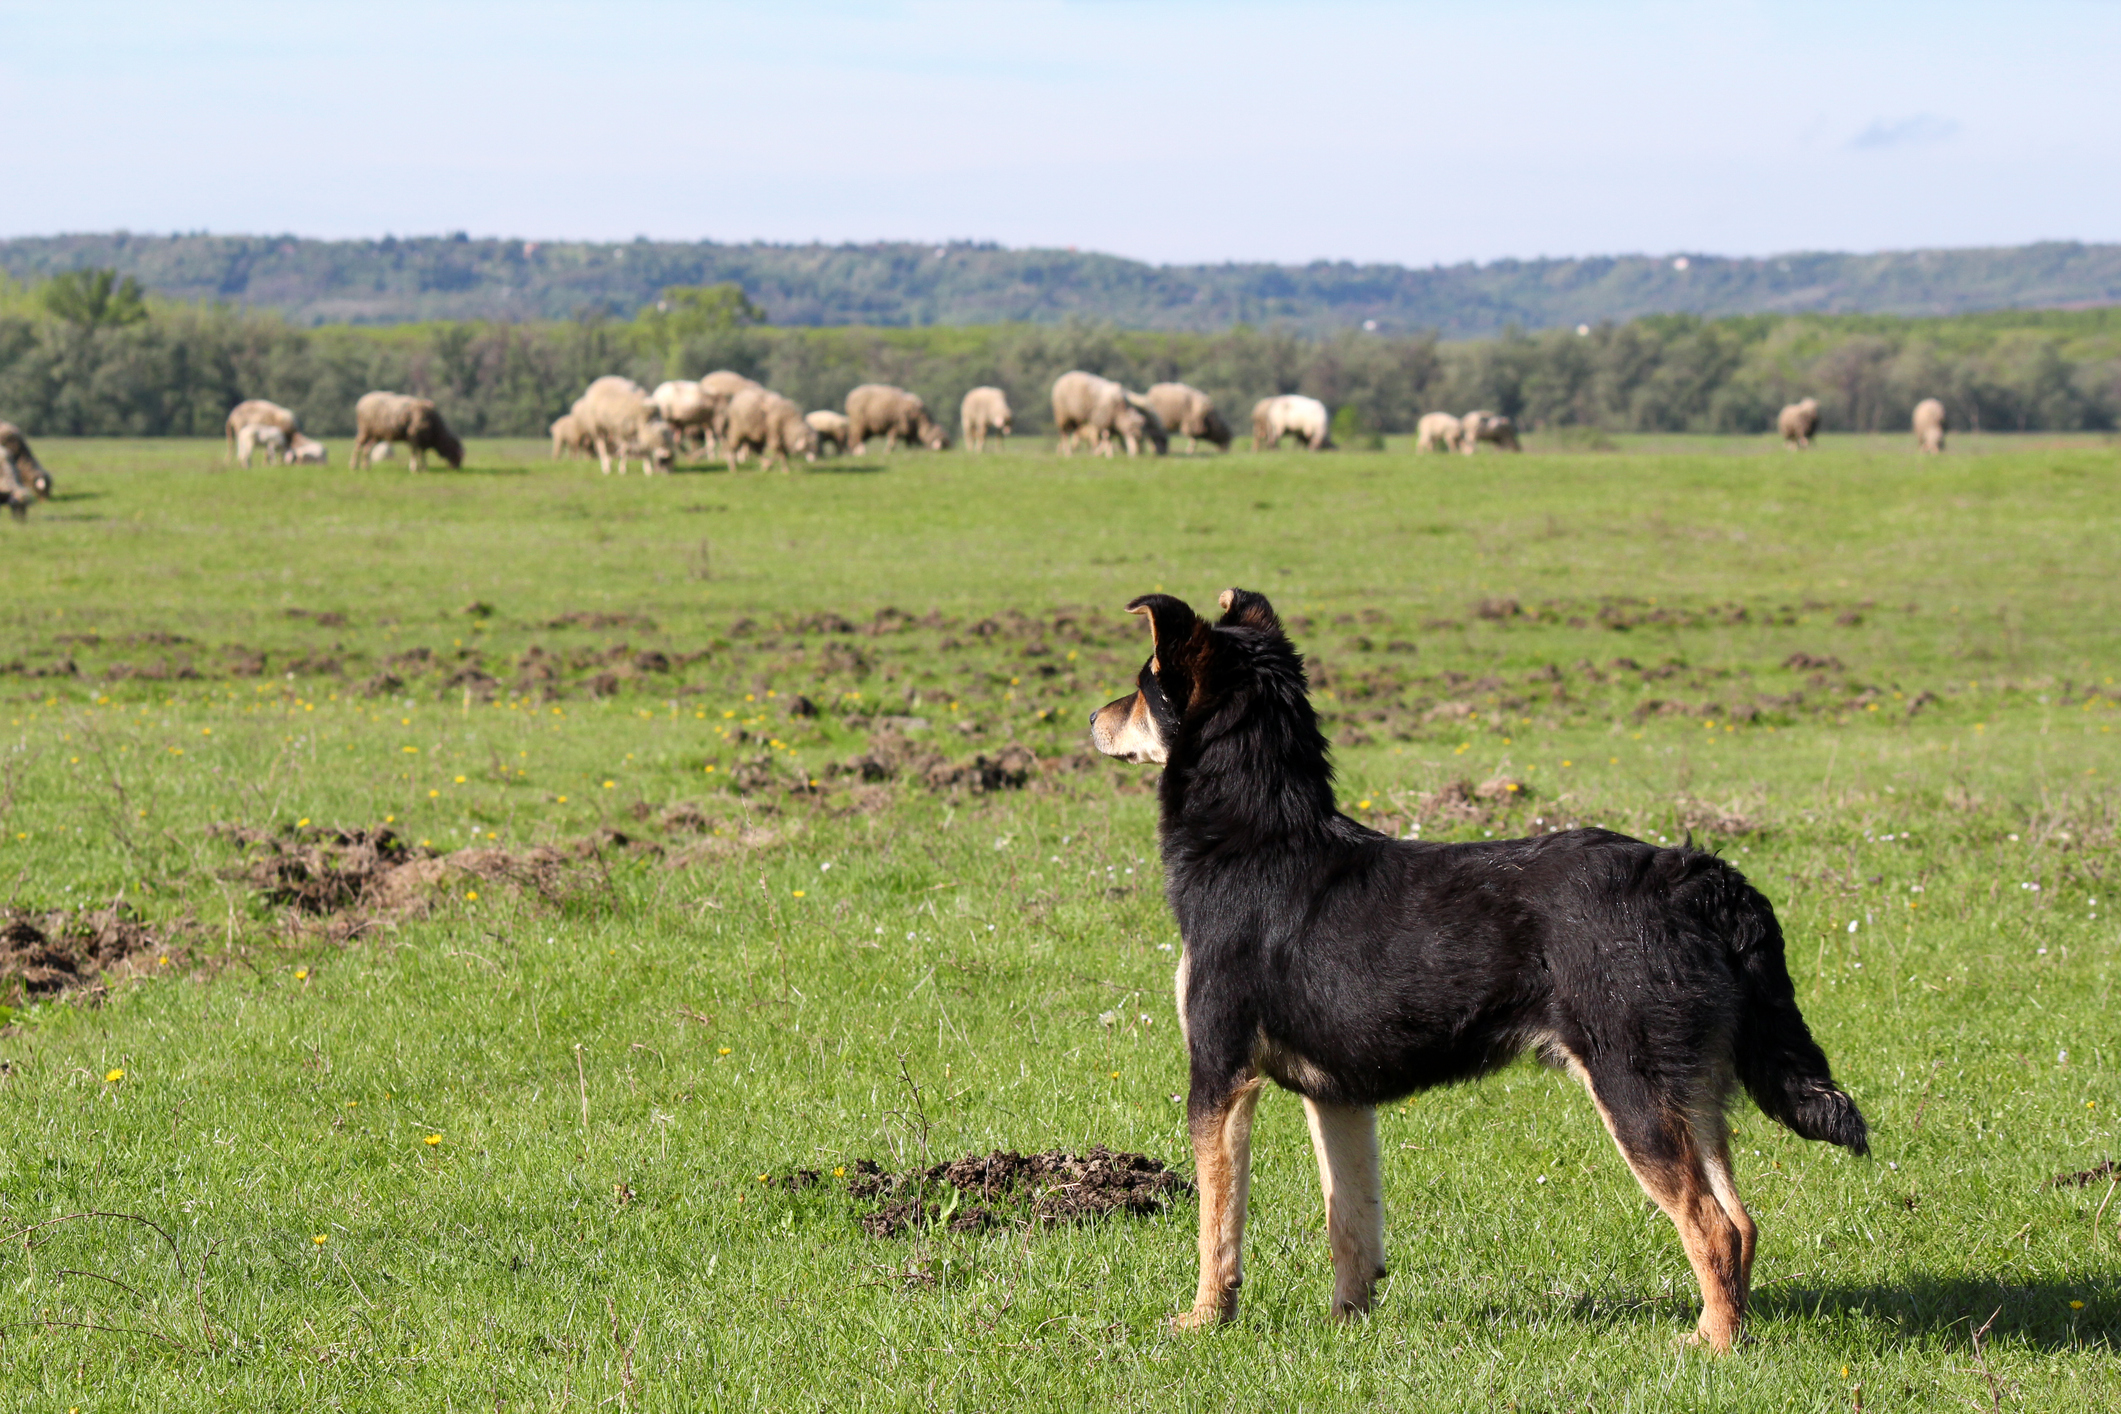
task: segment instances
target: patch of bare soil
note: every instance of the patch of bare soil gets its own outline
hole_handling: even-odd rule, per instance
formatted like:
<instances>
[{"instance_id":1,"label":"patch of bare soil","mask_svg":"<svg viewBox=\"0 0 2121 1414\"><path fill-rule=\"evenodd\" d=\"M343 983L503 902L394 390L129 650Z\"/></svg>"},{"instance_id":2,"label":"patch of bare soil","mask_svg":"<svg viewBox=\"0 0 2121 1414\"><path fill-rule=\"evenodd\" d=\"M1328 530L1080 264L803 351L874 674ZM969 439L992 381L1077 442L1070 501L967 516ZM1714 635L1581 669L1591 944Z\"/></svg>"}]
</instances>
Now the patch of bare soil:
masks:
<instances>
[{"instance_id":1,"label":"patch of bare soil","mask_svg":"<svg viewBox=\"0 0 2121 1414\"><path fill-rule=\"evenodd\" d=\"M34 997L48 997L93 984L103 975L141 970L156 956L167 956L167 939L144 925L124 903L103 909L10 913L0 925L0 1002L19 1002Z\"/></svg>"},{"instance_id":2,"label":"patch of bare soil","mask_svg":"<svg viewBox=\"0 0 2121 1414\"><path fill-rule=\"evenodd\" d=\"M2060 1174L2052 1178L2046 1186L2051 1188L2074 1187L2082 1188L2097 1182L2112 1182L2121 1178L2121 1168L2109 1157L2090 1169L2071 1174Z\"/></svg>"},{"instance_id":3,"label":"patch of bare soil","mask_svg":"<svg viewBox=\"0 0 2121 1414\"><path fill-rule=\"evenodd\" d=\"M991 755L980 753L967 760L955 761L929 746L913 742L897 731L888 727L872 735L867 751L826 768L826 777L852 777L871 783L905 778L935 792L989 793L1024 787L1039 765L1037 756L1026 747L1011 742Z\"/></svg>"},{"instance_id":4,"label":"patch of bare soil","mask_svg":"<svg viewBox=\"0 0 2121 1414\"><path fill-rule=\"evenodd\" d=\"M1760 822L1735 811L1692 798L1682 798L1677 805L1677 823L1687 832L1732 837L1760 833L1766 827Z\"/></svg>"},{"instance_id":5,"label":"patch of bare soil","mask_svg":"<svg viewBox=\"0 0 2121 1414\"><path fill-rule=\"evenodd\" d=\"M845 1176L845 1194L860 1207L857 1220L864 1231L878 1238L904 1237L921 1228L966 1232L1010 1224L1049 1224L1093 1220L1116 1214L1143 1217L1164 1213L1175 1198L1194 1194L1194 1184L1147 1155L1112 1151L1100 1144L1081 1154L1058 1150L1028 1155L999 1150L893 1174L867 1159L853 1164ZM828 1182L814 1170L798 1170L779 1179L780 1186L797 1192Z\"/></svg>"},{"instance_id":6,"label":"patch of bare soil","mask_svg":"<svg viewBox=\"0 0 2121 1414\"><path fill-rule=\"evenodd\" d=\"M1531 787L1513 778L1499 776L1476 784L1466 779L1448 781L1436 791L1419 795L1414 802L1414 815L1425 823L1464 824L1488 824L1504 812L1532 798Z\"/></svg>"},{"instance_id":7,"label":"patch of bare soil","mask_svg":"<svg viewBox=\"0 0 2121 1414\"><path fill-rule=\"evenodd\" d=\"M351 934L368 921L415 916L425 912L441 890L467 879L510 885L555 904L590 882L580 862L607 851L634 848L636 841L608 829L567 849L539 845L528 849L469 848L446 853L411 845L390 828L304 829L277 835L237 826L219 826L214 832L243 846L247 857L228 875L298 915L332 920L334 928Z\"/></svg>"}]
</instances>

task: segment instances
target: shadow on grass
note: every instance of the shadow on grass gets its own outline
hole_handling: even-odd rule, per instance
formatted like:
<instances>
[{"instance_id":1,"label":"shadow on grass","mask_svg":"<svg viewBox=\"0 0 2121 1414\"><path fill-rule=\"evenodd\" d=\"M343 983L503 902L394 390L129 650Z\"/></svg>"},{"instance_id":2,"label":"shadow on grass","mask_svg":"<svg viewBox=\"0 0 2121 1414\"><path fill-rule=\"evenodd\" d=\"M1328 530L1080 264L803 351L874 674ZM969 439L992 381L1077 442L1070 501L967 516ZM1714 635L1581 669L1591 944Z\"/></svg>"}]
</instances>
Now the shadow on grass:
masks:
<instances>
[{"instance_id":1,"label":"shadow on grass","mask_svg":"<svg viewBox=\"0 0 2121 1414\"><path fill-rule=\"evenodd\" d=\"M853 463L836 463L829 460L800 464L783 471L777 468L773 474L782 475L797 471L809 474L873 474L885 472L889 469L887 464ZM673 468L671 474L729 475L760 474L761 470L756 460L732 468L726 462L710 460L679 464Z\"/></svg>"},{"instance_id":2,"label":"shadow on grass","mask_svg":"<svg viewBox=\"0 0 2121 1414\"><path fill-rule=\"evenodd\" d=\"M1754 1292L1751 1311L1763 1321L1794 1320L1831 1316L1863 1318L1897 1328L1898 1339L1923 1342L1952 1332L1962 1339L1997 1313L1986 1340L2018 1343L2050 1351L2121 1345L2121 1278L2108 1274L2078 1280L2013 1283L1993 1278L1916 1275L1891 1284L1806 1286L1786 1283Z\"/></svg>"},{"instance_id":3,"label":"shadow on grass","mask_svg":"<svg viewBox=\"0 0 2121 1414\"><path fill-rule=\"evenodd\" d=\"M1971 1277L1939 1277L1916 1274L1901 1282L1886 1284L1809 1286L1783 1282L1753 1290L1748 1323L1756 1336L1776 1324L1839 1319L1860 1320L1886 1341L1920 1346L1951 1338L1962 1343L1995 1312L1995 1322L1983 1339L2057 1352L2095 1346L2121 1348L2121 1279L2107 1274L2076 1281L2017 1283ZM1693 1290L1652 1293L1603 1290L1579 1294L1568 1302L1569 1318L1585 1326L1618 1329L1658 1320L1676 1320L1691 1328L1701 1306ZM1522 1318L1523 1312L1494 1307L1485 1314L1501 1323Z\"/></svg>"}]
</instances>

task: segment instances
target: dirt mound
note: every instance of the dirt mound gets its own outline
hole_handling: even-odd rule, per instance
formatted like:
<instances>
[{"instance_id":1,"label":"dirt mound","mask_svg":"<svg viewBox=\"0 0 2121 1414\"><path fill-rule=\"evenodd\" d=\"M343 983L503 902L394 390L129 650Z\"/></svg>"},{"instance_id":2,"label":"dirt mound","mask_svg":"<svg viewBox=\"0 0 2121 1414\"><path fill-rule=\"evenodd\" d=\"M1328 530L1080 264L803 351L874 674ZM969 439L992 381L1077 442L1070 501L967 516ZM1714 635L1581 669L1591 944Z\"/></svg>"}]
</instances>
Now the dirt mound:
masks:
<instances>
[{"instance_id":1,"label":"dirt mound","mask_svg":"<svg viewBox=\"0 0 2121 1414\"><path fill-rule=\"evenodd\" d=\"M425 911L438 891L463 879L509 884L556 903L575 890L577 862L610 847L627 848L634 842L614 831L580 842L569 850L540 845L529 849L471 848L445 853L410 844L390 828L301 829L278 835L227 825L214 832L245 847L248 856L228 876L249 886L269 901L310 917L408 916Z\"/></svg>"},{"instance_id":2,"label":"dirt mound","mask_svg":"<svg viewBox=\"0 0 2121 1414\"><path fill-rule=\"evenodd\" d=\"M2051 1188L2074 1187L2082 1188L2096 1182L2113 1182L2121 1179L2121 1168L2109 1157L2090 1169L2071 1174L2060 1174L2052 1178L2046 1186Z\"/></svg>"},{"instance_id":3,"label":"dirt mound","mask_svg":"<svg viewBox=\"0 0 2121 1414\"><path fill-rule=\"evenodd\" d=\"M904 777L936 792L968 791L977 794L1023 788L1038 766L1038 757L1026 747L1011 742L990 756L983 752L965 761L955 761L931 747L915 743L889 726L872 735L866 752L826 767L827 778L850 776L871 783Z\"/></svg>"},{"instance_id":4,"label":"dirt mound","mask_svg":"<svg viewBox=\"0 0 2121 1414\"><path fill-rule=\"evenodd\" d=\"M865 1232L883 1238L907 1236L918 1227L964 1232L1013 1223L1055 1223L1091 1220L1114 1214L1152 1216L1166 1211L1174 1198L1194 1193L1194 1184L1146 1155L1112 1151L1101 1144L1082 1154L1058 1150L1028 1155L998 1150L894 1174L865 1159L848 1167L844 1192L858 1204L876 1205L856 1217ZM780 1179L780 1186L797 1191L826 1182L815 1170L799 1170Z\"/></svg>"},{"instance_id":5,"label":"dirt mound","mask_svg":"<svg viewBox=\"0 0 2121 1414\"><path fill-rule=\"evenodd\" d=\"M1765 828L1763 824L1736 811L1691 798L1682 798L1677 804L1677 822L1682 829L1694 834L1706 834L1732 837L1761 833Z\"/></svg>"},{"instance_id":6,"label":"dirt mound","mask_svg":"<svg viewBox=\"0 0 2121 1414\"><path fill-rule=\"evenodd\" d=\"M1476 784L1465 778L1445 782L1437 791L1419 795L1414 802L1414 816L1424 822L1477 825L1491 823L1501 814L1531 799L1533 792L1527 784L1512 778L1498 776Z\"/></svg>"},{"instance_id":7,"label":"dirt mound","mask_svg":"<svg viewBox=\"0 0 2121 1414\"><path fill-rule=\"evenodd\" d=\"M93 983L98 975L138 965L149 956L164 952L166 940L142 924L127 906L120 903L106 909L9 914L0 925L0 1001L50 996Z\"/></svg>"}]
</instances>

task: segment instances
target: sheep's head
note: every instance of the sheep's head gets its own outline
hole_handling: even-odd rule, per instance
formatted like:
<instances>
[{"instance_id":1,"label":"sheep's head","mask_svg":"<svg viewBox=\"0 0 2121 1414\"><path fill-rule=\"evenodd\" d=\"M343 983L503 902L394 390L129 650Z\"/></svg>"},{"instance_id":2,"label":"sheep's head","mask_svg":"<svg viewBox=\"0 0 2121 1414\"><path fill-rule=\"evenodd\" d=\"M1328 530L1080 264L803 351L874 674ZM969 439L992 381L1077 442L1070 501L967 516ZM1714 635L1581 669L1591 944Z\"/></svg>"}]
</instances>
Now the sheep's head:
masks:
<instances>
[{"instance_id":1,"label":"sheep's head","mask_svg":"<svg viewBox=\"0 0 2121 1414\"><path fill-rule=\"evenodd\" d=\"M676 457L676 433L669 423L658 419L644 425L642 436L642 453L657 467L667 472L674 464Z\"/></svg>"}]
</instances>

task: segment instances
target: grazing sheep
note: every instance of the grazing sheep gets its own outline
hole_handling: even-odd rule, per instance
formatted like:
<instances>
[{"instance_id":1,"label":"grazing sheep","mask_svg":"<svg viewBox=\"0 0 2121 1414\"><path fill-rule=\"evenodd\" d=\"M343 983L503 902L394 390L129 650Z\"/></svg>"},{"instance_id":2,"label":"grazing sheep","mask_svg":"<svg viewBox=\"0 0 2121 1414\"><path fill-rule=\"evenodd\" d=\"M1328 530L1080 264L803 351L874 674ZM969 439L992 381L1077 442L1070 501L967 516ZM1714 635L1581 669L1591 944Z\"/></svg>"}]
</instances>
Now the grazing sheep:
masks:
<instances>
[{"instance_id":1,"label":"grazing sheep","mask_svg":"<svg viewBox=\"0 0 2121 1414\"><path fill-rule=\"evenodd\" d=\"M662 383L649 395L661 418L671 426L682 449L689 435L697 434L703 446L713 438L712 425L715 405L696 380L674 380Z\"/></svg>"},{"instance_id":2,"label":"grazing sheep","mask_svg":"<svg viewBox=\"0 0 2121 1414\"><path fill-rule=\"evenodd\" d=\"M1482 410L1468 413L1460 422L1460 450L1468 456L1475 453L1479 442L1493 443L1500 450L1521 451L1513 420L1507 416Z\"/></svg>"},{"instance_id":3,"label":"grazing sheep","mask_svg":"<svg viewBox=\"0 0 2121 1414\"><path fill-rule=\"evenodd\" d=\"M961 403L961 428L968 450L975 452L983 451L987 435L991 431L1006 439L1013 432L1013 414L1003 390L990 386L980 386L967 391Z\"/></svg>"},{"instance_id":4,"label":"grazing sheep","mask_svg":"<svg viewBox=\"0 0 2121 1414\"><path fill-rule=\"evenodd\" d=\"M850 422L844 414L828 410L816 410L805 414L805 421L812 430L818 453L823 454L825 443L832 442L839 453L845 453L850 443Z\"/></svg>"},{"instance_id":5,"label":"grazing sheep","mask_svg":"<svg viewBox=\"0 0 2121 1414\"><path fill-rule=\"evenodd\" d=\"M584 431L578 419L570 412L553 421L549 428L552 446L550 455L552 459L572 459L577 456L586 456L594 451L593 439Z\"/></svg>"},{"instance_id":6,"label":"grazing sheep","mask_svg":"<svg viewBox=\"0 0 2121 1414\"><path fill-rule=\"evenodd\" d=\"M701 449L712 456L720 439L729 403L738 392L763 389L763 385L743 375L727 370L719 370L705 375L699 382L701 393L708 406L708 419Z\"/></svg>"},{"instance_id":7,"label":"grazing sheep","mask_svg":"<svg viewBox=\"0 0 2121 1414\"><path fill-rule=\"evenodd\" d=\"M1418 420L1416 451L1421 454L1433 451L1449 452L1459 450L1462 433L1461 419L1444 411L1425 414Z\"/></svg>"},{"instance_id":8,"label":"grazing sheep","mask_svg":"<svg viewBox=\"0 0 2121 1414\"><path fill-rule=\"evenodd\" d=\"M1088 442L1092 450L1109 454L1109 437L1131 405L1123 387L1115 382L1078 369L1064 374L1056 380L1051 394L1055 428L1059 435L1059 451L1064 456L1071 455L1078 439Z\"/></svg>"},{"instance_id":9,"label":"grazing sheep","mask_svg":"<svg viewBox=\"0 0 2121 1414\"><path fill-rule=\"evenodd\" d=\"M1282 437L1296 435L1312 451L1334 449L1329 435L1330 419L1324 405L1316 399L1300 395L1286 394L1261 399L1252 411L1252 439L1255 452L1278 447Z\"/></svg>"},{"instance_id":10,"label":"grazing sheep","mask_svg":"<svg viewBox=\"0 0 2121 1414\"><path fill-rule=\"evenodd\" d=\"M26 519L29 507L35 496L24 484L17 472L13 458L0 448L0 498L5 500L10 514L17 520Z\"/></svg>"},{"instance_id":11,"label":"grazing sheep","mask_svg":"<svg viewBox=\"0 0 2121 1414\"><path fill-rule=\"evenodd\" d=\"M1233 441L1231 431L1207 394L1184 383L1167 382L1152 385L1144 396L1169 433L1186 436L1188 454L1195 453L1199 440L1205 440L1226 452Z\"/></svg>"},{"instance_id":12,"label":"grazing sheep","mask_svg":"<svg viewBox=\"0 0 2121 1414\"><path fill-rule=\"evenodd\" d=\"M12 484L40 499L50 500L54 491L51 473L39 463L22 432L12 423L0 421L0 462L4 462Z\"/></svg>"},{"instance_id":13,"label":"grazing sheep","mask_svg":"<svg viewBox=\"0 0 2121 1414\"><path fill-rule=\"evenodd\" d=\"M1153 445L1158 456L1168 455L1169 441L1167 428L1152 404L1145 397L1128 391L1123 394L1128 407L1115 417L1111 432L1123 441L1130 457L1138 455L1145 440ZM1108 457L1112 455L1109 438L1100 443L1099 450Z\"/></svg>"},{"instance_id":14,"label":"grazing sheep","mask_svg":"<svg viewBox=\"0 0 2121 1414\"><path fill-rule=\"evenodd\" d=\"M308 465L323 465L328 463L328 451L326 445L297 432L290 441L288 459L291 464Z\"/></svg>"},{"instance_id":15,"label":"grazing sheep","mask_svg":"<svg viewBox=\"0 0 2121 1414\"><path fill-rule=\"evenodd\" d=\"M376 391L363 395L356 404L357 437L348 465L357 469L368 462L370 450L380 443L405 442L410 450L410 470L424 471L426 451L437 452L453 470L462 466L463 446L439 415L433 400L384 391Z\"/></svg>"},{"instance_id":16,"label":"grazing sheep","mask_svg":"<svg viewBox=\"0 0 2121 1414\"><path fill-rule=\"evenodd\" d=\"M1478 435L1481 422L1492 414L1477 410L1463 415L1460 420L1459 450L1466 455L1472 455L1477 451Z\"/></svg>"},{"instance_id":17,"label":"grazing sheep","mask_svg":"<svg viewBox=\"0 0 2121 1414\"><path fill-rule=\"evenodd\" d=\"M1941 453L1945 450L1946 411L1940 400L1928 397L1915 406L1912 417L1912 428L1917 440L1919 450L1925 453Z\"/></svg>"},{"instance_id":18,"label":"grazing sheep","mask_svg":"<svg viewBox=\"0 0 2121 1414\"><path fill-rule=\"evenodd\" d=\"M911 392L887 384L863 384L848 393L844 407L850 423L851 451L864 454L868 437L880 433L886 435L885 452L890 453L902 441L940 451L950 445L946 430L930 416L923 400Z\"/></svg>"},{"instance_id":19,"label":"grazing sheep","mask_svg":"<svg viewBox=\"0 0 2121 1414\"><path fill-rule=\"evenodd\" d=\"M761 452L761 470L769 470L777 455L784 471L791 471L790 455L801 454L808 461L815 462L817 435L799 407L784 396L762 388L742 390L729 401L725 421L726 449L730 468L738 466L747 450Z\"/></svg>"},{"instance_id":20,"label":"grazing sheep","mask_svg":"<svg viewBox=\"0 0 2121 1414\"><path fill-rule=\"evenodd\" d=\"M286 438L291 439L298 431L297 418L291 410L263 399L251 399L238 403L229 413L225 422L225 434L231 459L248 467L248 457L238 453L238 440L241 430L247 426L267 426L275 428Z\"/></svg>"},{"instance_id":21,"label":"grazing sheep","mask_svg":"<svg viewBox=\"0 0 2121 1414\"><path fill-rule=\"evenodd\" d=\"M1816 399L1808 397L1798 402L1785 406L1778 415L1778 430L1788 450L1795 450L1809 447L1820 421L1819 405Z\"/></svg>"},{"instance_id":22,"label":"grazing sheep","mask_svg":"<svg viewBox=\"0 0 2121 1414\"><path fill-rule=\"evenodd\" d=\"M238 429L236 436L236 458L238 463L246 469L250 466L253 452L263 451L265 465L269 466L289 460L290 444L288 436L280 427L261 422L247 424Z\"/></svg>"},{"instance_id":23,"label":"grazing sheep","mask_svg":"<svg viewBox=\"0 0 2121 1414\"><path fill-rule=\"evenodd\" d=\"M595 448L602 471L609 475L616 457L619 474L624 474L628 459L638 457L645 476L660 468L667 473L675 460L676 438L671 426L658 415L657 406L639 384L623 376L609 375L596 379L570 409L578 430Z\"/></svg>"}]
</instances>

